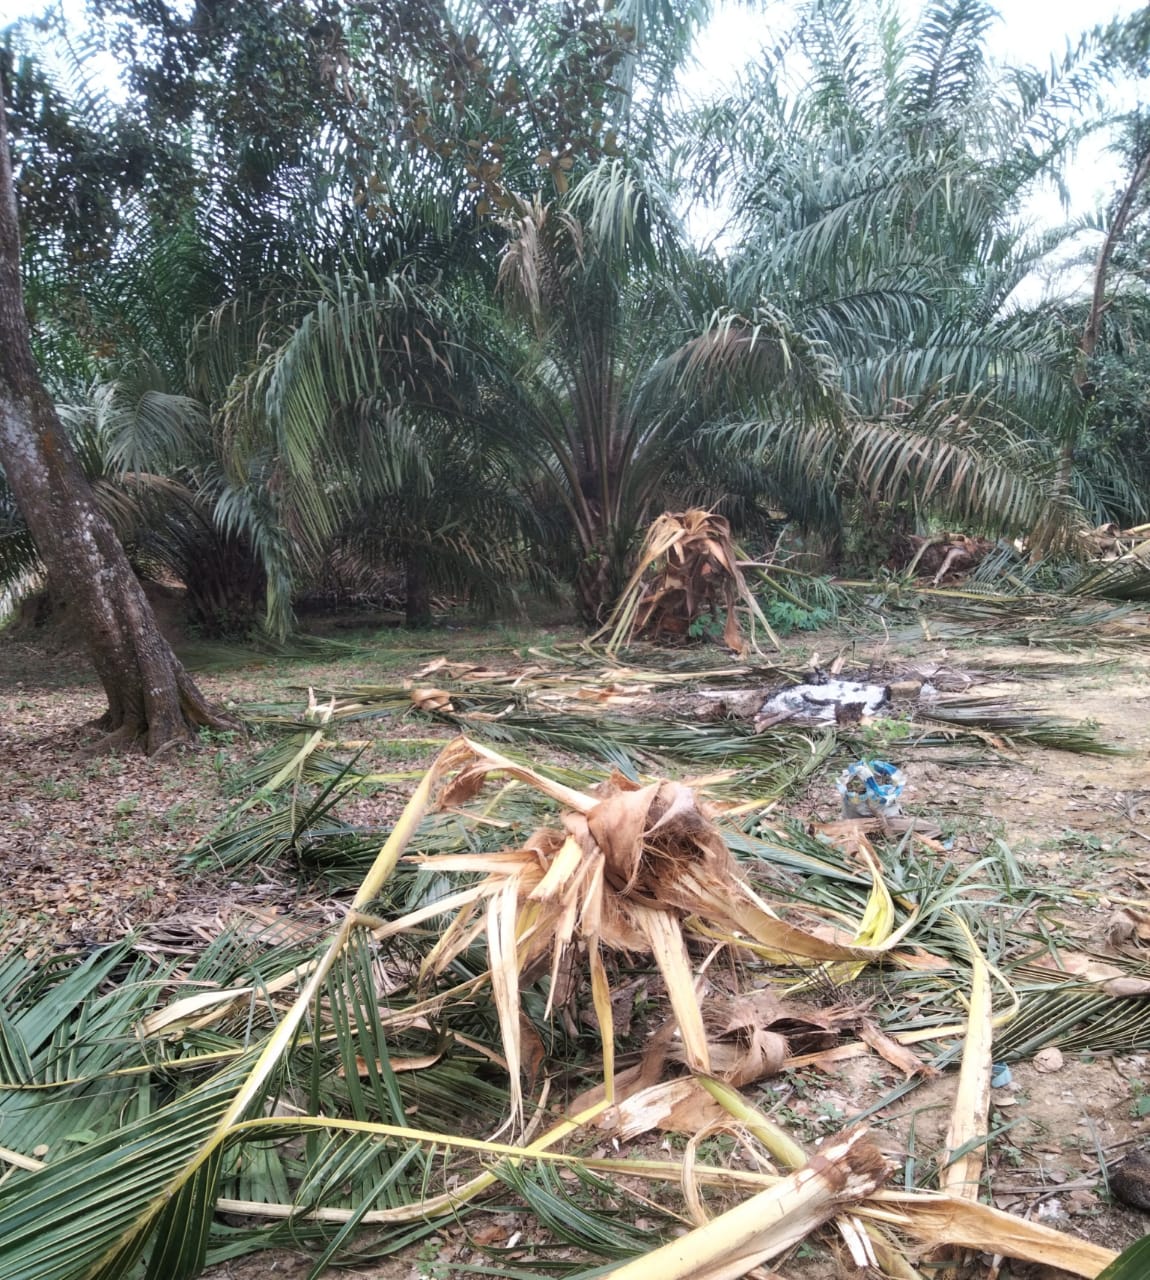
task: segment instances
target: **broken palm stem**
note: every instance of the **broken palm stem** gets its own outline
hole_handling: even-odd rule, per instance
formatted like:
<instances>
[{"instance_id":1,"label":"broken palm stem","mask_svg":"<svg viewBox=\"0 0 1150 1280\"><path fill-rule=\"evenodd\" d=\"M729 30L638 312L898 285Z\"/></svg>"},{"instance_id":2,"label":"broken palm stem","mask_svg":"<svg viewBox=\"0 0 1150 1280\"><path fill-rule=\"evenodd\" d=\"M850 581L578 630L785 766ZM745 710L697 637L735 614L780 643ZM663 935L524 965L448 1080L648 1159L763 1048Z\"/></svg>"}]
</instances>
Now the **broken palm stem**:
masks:
<instances>
[{"instance_id":1,"label":"broken palm stem","mask_svg":"<svg viewBox=\"0 0 1150 1280\"><path fill-rule=\"evenodd\" d=\"M976 947L972 948L972 981L966 1037L964 1042L957 1094L946 1138L946 1163L940 1175L941 1190L964 1199L977 1200L981 1176L983 1147L988 1134L993 1028L990 969Z\"/></svg>"},{"instance_id":2,"label":"broken palm stem","mask_svg":"<svg viewBox=\"0 0 1150 1280\"><path fill-rule=\"evenodd\" d=\"M946 1138L946 1159L940 1174L941 1190L960 1199L978 1202L984 1149L988 1137L994 1025L990 968L964 921L955 917L966 939L971 958L972 972L967 1025L955 1101ZM948 1249L952 1263L943 1274L948 1277L955 1277L958 1258Z\"/></svg>"},{"instance_id":3,"label":"broken palm stem","mask_svg":"<svg viewBox=\"0 0 1150 1280\"><path fill-rule=\"evenodd\" d=\"M699 1083L731 1116L737 1120L762 1144L777 1163L785 1169L793 1171L802 1167L808 1158L804 1148L729 1085L717 1080L699 1077ZM885 1274L897 1280L923 1280L882 1227L876 1224L860 1224L844 1218L838 1225L848 1246L854 1253L854 1241L860 1229L866 1234L870 1248Z\"/></svg>"},{"instance_id":4,"label":"broken palm stem","mask_svg":"<svg viewBox=\"0 0 1150 1280\"><path fill-rule=\"evenodd\" d=\"M608 1280L736 1280L761 1263L784 1252L847 1206L878 1190L891 1168L866 1134L865 1128L856 1128L825 1147L805 1165L773 1187L758 1194L684 1236L609 1273Z\"/></svg>"}]
</instances>

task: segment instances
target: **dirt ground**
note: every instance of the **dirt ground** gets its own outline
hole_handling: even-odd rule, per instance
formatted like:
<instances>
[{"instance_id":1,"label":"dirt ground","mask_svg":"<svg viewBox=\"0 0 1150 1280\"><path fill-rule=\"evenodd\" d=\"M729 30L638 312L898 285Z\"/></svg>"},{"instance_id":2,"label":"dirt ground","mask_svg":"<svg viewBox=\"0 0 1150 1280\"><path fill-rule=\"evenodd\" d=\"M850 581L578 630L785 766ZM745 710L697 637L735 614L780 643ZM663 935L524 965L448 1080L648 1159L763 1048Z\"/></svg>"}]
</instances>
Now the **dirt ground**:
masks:
<instances>
[{"instance_id":1,"label":"dirt ground","mask_svg":"<svg viewBox=\"0 0 1150 1280\"><path fill-rule=\"evenodd\" d=\"M184 855L228 810L227 784L254 747L240 735L205 734L200 747L159 757L90 755L91 731L81 727L103 708L83 659L0 634L0 767L4 820L0 825L0 865L5 870L0 922L4 944L32 951L83 949L167 920L224 916L241 904L290 908L302 889L272 876L236 878L189 871ZM855 647L881 666L916 655L988 672L992 681L979 688L1030 701L1066 719L1096 722L1100 736L1129 753L1106 758L1044 749L1004 750L994 765L929 764L907 751L905 809L941 825L956 859L977 859L997 840L1008 846L1027 882L1043 890L1045 926L1057 923L1085 945L1101 942L1116 903L1150 900L1150 646L1075 651L937 642L899 645L888 641ZM994 1145L988 1163L995 1205L1118 1249L1150 1231L1150 1214L1112 1201L1100 1167L1134 1149L1150 1150L1150 1053L1119 1055L1066 1054L1056 1070L1032 1061L1013 1064L1011 1084L994 1089L994 1122L1010 1126ZM381 635L370 657L311 664L271 660L199 676L211 696L237 703L297 696L310 684L391 681L444 651L470 657L501 650L505 661L539 638L527 633L442 631L420 640L391 631ZM779 1113L808 1140L824 1137L896 1082L894 1070L865 1058L842 1064L832 1077L808 1070L777 1083ZM896 1163L940 1146L956 1081L952 1072L922 1085L872 1120L883 1148ZM452 1259L468 1256L459 1236L447 1236L407 1257L341 1273L376 1280L437 1280L454 1274ZM278 1251L216 1267L213 1280L252 1280L264 1276L304 1277L310 1265L302 1255ZM775 1263L777 1280L826 1280L856 1273L828 1253L805 1247ZM783 808L804 819L834 819L839 804L831 775L822 775ZM975 1257L965 1274L988 1280L1052 1280L1063 1273ZM440 733L425 723L388 731L391 747L383 756L395 768L397 738ZM374 805L377 820L403 803L399 793ZM508 1235L531 1225L510 1215L500 1220ZM877 742L893 756L900 744ZM809 657L810 640L793 652Z\"/></svg>"}]
</instances>

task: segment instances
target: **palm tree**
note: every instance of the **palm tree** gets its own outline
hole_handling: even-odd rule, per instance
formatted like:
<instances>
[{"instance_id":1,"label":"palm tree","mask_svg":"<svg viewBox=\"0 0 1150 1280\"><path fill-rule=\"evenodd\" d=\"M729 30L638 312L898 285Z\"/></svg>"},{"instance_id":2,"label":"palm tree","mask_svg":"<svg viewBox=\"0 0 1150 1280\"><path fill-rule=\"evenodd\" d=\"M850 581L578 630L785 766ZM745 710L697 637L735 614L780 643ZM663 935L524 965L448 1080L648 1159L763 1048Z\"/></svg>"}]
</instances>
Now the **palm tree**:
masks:
<instances>
[{"instance_id":1,"label":"palm tree","mask_svg":"<svg viewBox=\"0 0 1150 1280\"><path fill-rule=\"evenodd\" d=\"M497 342L474 335L465 348L474 377L485 393L466 407L476 429L503 439L527 460L542 501L555 512L574 547L577 601L588 620L599 620L625 579L627 559L644 524L665 504L694 490L726 491L721 472L737 460L724 442L721 423L737 406L753 399L760 414L789 415L802 422L834 413L833 393L819 346L789 332L783 317L763 311L744 315L725 307L708 287L707 266L693 256L655 188L635 166L604 160L562 201L521 205L510 226L511 238L500 269L499 286L509 314Z\"/></svg>"},{"instance_id":2,"label":"palm tree","mask_svg":"<svg viewBox=\"0 0 1150 1280\"><path fill-rule=\"evenodd\" d=\"M985 33L995 14L982 0L944 0L928 7L908 30L890 5L865 8L842 1L806 5L798 15L792 44L768 60L739 95L705 112L694 159L712 173L719 140L734 147L724 190L731 212L730 288L733 299L769 299L787 313L793 326L833 356L851 409L837 438L745 424L744 436L766 449L769 464L824 481L791 506L801 518L837 506L902 509L904 521L936 512L1002 531L1036 532L1048 548L1063 543L1085 518L1083 486L1060 494L1057 482L1058 426L1075 408L1073 341L1056 313L1018 304L1015 288L1058 237L1028 235L1020 219L1021 201L1035 182L1057 176L1057 165L1086 127L1067 108L1080 107L1106 64L1102 43L1089 41L1050 74L993 66L986 57ZM778 87L798 60L810 75L791 102Z\"/></svg>"},{"instance_id":3,"label":"palm tree","mask_svg":"<svg viewBox=\"0 0 1150 1280\"><path fill-rule=\"evenodd\" d=\"M685 50L683 22L667 23L660 6L636 3L616 11L598 54L590 43L604 34L592 18L565 35L556 12L544 7L512 36L492 18L485 27L491 45L463 43L484 73L469 64L451 91L404 82L399 148L379 146L372 162L379 178L355 189L351 216L328 204L319 211L339 232L312 239L313 286L260 310L261 359L229 388L220 406L224 434L240 451L263 449L276 469L277 494L294 542L313 562L340 527L363 527L356 510L396 512L423 486L454 526L463 516L462 489L439 489L451 461L425 444L443 441L442 422L464 431L468 456L483 456L535 511L530 536L551 532L555 562L569 566L585 613L595 617L623 580L627 550L670 477L688 482L682 463L707 454L702 432L742 350L746 370L798 405L826 396L824 369L804 342L788 343L776 317L728 315L706 288L696 297L666 276L695 270L650 169L614 155L630 140L638 152L659 136L659 104L646 100L641 114L626 85L665 86ZM237 299L203 328L202 356L254 301ZM424 558L440 539L425 528ZM460 102L468 103L464 136L457 120ZM519 195L541 180L549 194ZM503 93L489 90L506 70Z\"/></svg>"}]
</instances>

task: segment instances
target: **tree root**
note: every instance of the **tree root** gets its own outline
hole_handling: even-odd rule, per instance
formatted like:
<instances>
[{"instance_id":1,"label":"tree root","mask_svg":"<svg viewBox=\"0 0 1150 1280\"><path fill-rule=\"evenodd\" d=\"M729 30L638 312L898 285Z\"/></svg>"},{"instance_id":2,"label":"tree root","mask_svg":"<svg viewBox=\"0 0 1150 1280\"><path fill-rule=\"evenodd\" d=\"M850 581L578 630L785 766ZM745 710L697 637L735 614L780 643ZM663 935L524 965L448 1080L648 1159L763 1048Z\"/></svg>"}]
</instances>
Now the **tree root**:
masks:
<instances>
[{"instance_id":1,"label":"tree root","mask_svg":"<svg viewBox=\"0 0 1150 1280\"><path fill-rule=\"evenodd\" d=\"M85 756L96 756L125 754L143 751L147 732L137 725L123 724L117 728L101 732L101 736L81 749L81 754ZM103 722L108 718L104 716L96 720L89 722L90 726L99 730L105 730L106 726Z\"/></svg>"}]
</instances>

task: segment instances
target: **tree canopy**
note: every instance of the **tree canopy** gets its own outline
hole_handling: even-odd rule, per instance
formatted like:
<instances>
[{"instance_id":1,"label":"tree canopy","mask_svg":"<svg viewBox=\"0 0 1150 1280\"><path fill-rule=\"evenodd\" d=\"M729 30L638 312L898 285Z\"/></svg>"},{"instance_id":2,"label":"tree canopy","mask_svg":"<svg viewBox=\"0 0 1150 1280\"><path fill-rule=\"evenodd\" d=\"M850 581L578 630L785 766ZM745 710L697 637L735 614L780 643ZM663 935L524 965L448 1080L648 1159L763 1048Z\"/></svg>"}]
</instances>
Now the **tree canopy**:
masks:
<instances>
[{"instance_id":1,"label":"tree canopy","mask_svg":"<svg viewBox=\"0 0 1150 1280\"><path fill-rule=\"evenodd\" d=\"M587 620L601 619L621 588L647 520L685 501L719 509L752 539L784 522L819 537L832 557L883 556L892 539L943 520L1025 541L1032 555L1072 556L1084 528L1146 516L1144 188L1098 213L1098 240L1113 240L1099 303L1029 299L1018 287L1076 228L1034 228L1025 219L1027 193L1064 180L1066 160L1089 131L1115 127L1135 179L1144 150L1141 118L1115 119L1103 92L1116 77L1145 72L1145 15L1090 32L1046 69L997 65L987 50L995 12L981 0L938 0L909 23L892 4L799 3L791 33L765 49L733 91L687 102L676 87L710 7L705 2L344 4L339 1L171 6L163 0L94 0L84 39L12 28L4 58L33 348L90 479L138 571L178 579L203 630L289 632L298 603L342 568L362 582L390 567L404 575L411 622L426 621L429 589L505 608L526 591L570 593ZM9 493L0 489L0 573L7 584L35 582L37 555ZM96 44L116 58L124 82L116 97L100 90L84 59ZM703 205L723 233L706 245L690 232Z\"/></svg>"}]
</instances>

